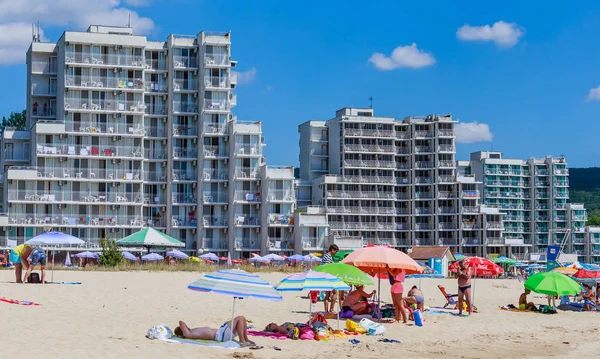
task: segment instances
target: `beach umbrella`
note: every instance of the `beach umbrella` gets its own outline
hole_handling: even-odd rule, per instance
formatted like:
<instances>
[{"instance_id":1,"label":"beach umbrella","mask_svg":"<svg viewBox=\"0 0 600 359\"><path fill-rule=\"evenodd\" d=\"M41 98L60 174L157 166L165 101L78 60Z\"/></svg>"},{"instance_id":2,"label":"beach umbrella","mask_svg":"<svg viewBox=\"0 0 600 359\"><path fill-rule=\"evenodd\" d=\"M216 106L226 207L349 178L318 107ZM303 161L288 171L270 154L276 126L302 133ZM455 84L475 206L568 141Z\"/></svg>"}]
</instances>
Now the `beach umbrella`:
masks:
<instances>
[{"instance_id":1,"label":"beach umbrella","mask_svg":"<svg viewBox=\"0 0 600 359\"><path fill-rule=\"evenodd\" d=\"M216 254L212 253L205 253L207 254L200 255L199 258L204 260L208 260L217 261L219 260L219 258Z\"/></svg>"},{"instance_id":2,"label":"beach umbrella","mask_svg":"<svg viewBox=\"0 0 600 359\"><path fill-rule=\"evenodd\" d=\"M581 281L591 281L600 282L600 271L592 271L584 269L580 269L572 276L574 280L575 279Z\"/></svg>"},{"instance_id":3,"label":"beach umbrella","mask_svg":"<svg viewBox=\"0 0 600 359\"><path fill-rule=\"evenodd\" d=\"M578 270L574 268L570 267L558 267L553 269L552 268L552 272L560 273L566 275L574 275Z\"/></svg>"},{"instance_id":4,"label":"beach umbrella","mask_svg":"<svg viewBox=\"0 0 600 359\"><path fill-rule=\"evenodd\" d=\"M66 267L70 267L72 266L71 257L70 259L70 254L71 253L67 252L65 260L65 265Z\"/></svg>"},{"instance_id":5,"label":"beach umbrella","mask_svg":"<svg viewBox=\"0 0 600 359\"><path fill-rule=\"evenodd\" d=\"M90 252L91 251L86 251L74 255L74 257L78 258L95 259L99 259L100 257L98 253Z\"/></svg>"},{"instance_id":6,"label":"beach umbrella","mask_svg":"<svg viewBox=\"0 0 600 359\"><path fill-rule=\"evenodd\" d=\"M149 253L151 247L184 247L185 243L154 229L150 227L147 227L137 232L118 241L117 244L121 246L140 247L146 247Z\"/></svg>"},{"instance_id":7,"label":"beach umbrella","mask_svg":"<svg viewBox=\"0 0 600 359\"><path fill-rule=\"evenodd\" d=\"M253 257L248 260L251 262L266 263L270 263L270 260L267 258L262 257L258 256L259 257Z\"/></svg>"},{"instance_id":8,"label":"beach umbrella","mask_svg":"<svg viewBox=\"0 0 600 359\"><path fill-rule=\"evenodd\" d=\"M251 253L252 257L259 257L261 256L257 253Z\"/></svg>"},{"instance_id":9,"label":"beach umbrella","mask_svg":"<svg viewBox=\"0 0 600 359\"><path fill-rule=\"evenodd\" d=\"M287 259L291 261L303 261L305 257L299 254L294 254L296 255L289 256Z\"/></svg>"},{"instance_id":10,"label":"beach umbrella","mask_svg":"<svg viewBox=\"0 0 600 359\"><path fill-rule=\"evenodd\" d=\"M455 253L457 254L454 254L455 259L458 261L466 257L464 256L466 255L464 255L460 253Z\"/></svg>"},{"instance_id":11,"label":"beach umbrella","mask_svg":"<svg viewBox=\"0 0 600 359\"><path fill-rule=\"evenodd\" d=\"M204 292L211 292L225 295L233 297L232 320L230 327L233 335L233 322L235 310L235 303L237 298L255 298L263 300L276 301L281 301L283 298L269 283L258 276L258 275L237 269L225 269L206 274L201 278L189 285L187 289Z\"/></svg>"},{"instance_id":12,"label":"beach umbrella","mask_svg":"<svg viewBox=\"0 0 600 359\"><path fill-rule=\"evenodd\" d=\"M551 271L552 272L542 272L531 275L524 284L525 288L537 293L553 296L574 295L578 294L581 290L581 286L577 282L565 275L560 273Z\"/></svg>"},{"instance_id":13,"label":"beach umbrella","mask_svg":"<svg viewBox=\"0 0 600 359\"><path fill-rule=\"evenodd\" d=\"M224 256L222 256L218 258L220 261L227 261L228 257Z\"/></svg>"},{"instance_id":14,"label":"beach umbrella","mask_svg":"<svg viewBox=\"0 0 600 359\"><path fill-rule=\"evenodd\" d=\"M518 262L514 259L505 256L501 256L492 261L496 264L503 264L512 265Z\"/></svg>"},{"instance_id":15,"label":"beach umbrella","mask_svg":"<svg viewBox=\"0 0 600 359\"><path fill-rule=\"evenodd\" d=\"M378 307L380 307L381 299L381 274L387 274L389 268L399 268L404 270L408 274L422 273L424 269L405 253L393 248L381 246L375 246L358 249L351 253L342 260L342 263L353 265L368 273L372 273L378 275L378 288L377 292L378 298Z\"/></svg>"},{"instance_id":16,"label":"beach umbrella","mask_svg":"<svg viewBox=\"0 0 600 359\"><path fill-rule=\"evenodd\" d=\"M138 259L136 256L129 252L126 251L122 253L124 258L128 260L135 261L139 260Z\"/></svg>"},{"instance_id":17,"label":"beach umbrella","mask_svg":"<svg viewBox=\"0 0 600 359\"><path fill-rule=\"evenodd\" d=\"M313 270L317 272L321 272L330 274L338 278L348 285L353 285L357 286L364 285L373 285L372 278L364 272L358 268L347 264L341 263L333 263L329 264L326 264L315 267Z\"/></svg>"},{"instance_id":18,"label":"beach umbrella","mask_svg":"<svg viewBox=\"0 0 600 359\"><path fill-rule=\"evenodd\" d=\"M460 261L465 263L471 270L471 274L479 276L496 276L503 273L505 271L500 266L494 263L487 258L477 257L468 257ZM455 262L449 266L449 272L455 272L458 270L460 262Z\"/></svg>"},{"instance_id":19,"label":"beach umbrella","mask_svg":"<svg viewBox=\"0 0 600 359\"><path fill-rule=\"evenodd\" d=\"M141 257L141 260L144 261L155 261L164 260L164 257L156 253L151 253Z\"/></svg>"},{"instance_id":20,"label":"beach umbrella","mask_svg":"<svg viewBox=\"0 0 600 359\"><path fill-rule=\"evenodd\" d=\"M322 260L322 259L318 257L313 255L314 254L308 254L310 255L306 255L303 257L303 261L308 262L321 262Z\"/></svg>"},{"instance_id":21,"label":"beach umbrella","mask_svg":"<svg viewBox=\"0 0 600 359\"><path fill-rule=\"evenodd\" d=\"M25 244L33 245L48 246L71 245L81 245L85 244L85 241L68 234L60 232L52 231L50 232L46 232L32 238L25 242ZM52 269L51 280L53 283L54 267L54 249L52 249Z\"/></svg>"},{"instance_id":22,"label":"beach umbrella","mask_svg":"<svg viewBox=\"0 0 600 359\"><path fill-rule=\"evenodd\" d=\"M282 261L285 259L282 256L272 253L262 257L268 259L272 261Z\"/></svg>"},{"instance_id":23,"label":"beach umbrella","mask_svg":"<svg viewBox=\"0 0 600 359\"><path fill-rule=\"evenodd\" d=\"M180 251L175 249L176 250L172 250L165 253L166 256L169 256L178 259L189 259L189 256L186 254Z\"/></svg>"}]
</instances>

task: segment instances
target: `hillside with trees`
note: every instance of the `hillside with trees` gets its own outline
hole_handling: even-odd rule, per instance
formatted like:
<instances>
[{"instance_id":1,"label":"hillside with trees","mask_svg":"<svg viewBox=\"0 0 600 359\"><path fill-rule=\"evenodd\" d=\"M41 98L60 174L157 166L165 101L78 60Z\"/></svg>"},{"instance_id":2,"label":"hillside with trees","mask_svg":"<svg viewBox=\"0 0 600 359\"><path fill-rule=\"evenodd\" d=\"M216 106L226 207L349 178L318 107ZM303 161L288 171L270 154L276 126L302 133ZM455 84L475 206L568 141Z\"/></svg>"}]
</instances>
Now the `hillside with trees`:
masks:
<instances>
[{"instance_id":1,"label":"hillside with trees","mask_svg":"<svg viewBox=\"0 0 600 359\"><path fill-rule=\"evenodd\" d=\"M593 167L591 168L569 168L570 202L575 203L584 203L586 208L588 211L588 225L600 225L600 167Z\"/></svg>"}]
</instances>

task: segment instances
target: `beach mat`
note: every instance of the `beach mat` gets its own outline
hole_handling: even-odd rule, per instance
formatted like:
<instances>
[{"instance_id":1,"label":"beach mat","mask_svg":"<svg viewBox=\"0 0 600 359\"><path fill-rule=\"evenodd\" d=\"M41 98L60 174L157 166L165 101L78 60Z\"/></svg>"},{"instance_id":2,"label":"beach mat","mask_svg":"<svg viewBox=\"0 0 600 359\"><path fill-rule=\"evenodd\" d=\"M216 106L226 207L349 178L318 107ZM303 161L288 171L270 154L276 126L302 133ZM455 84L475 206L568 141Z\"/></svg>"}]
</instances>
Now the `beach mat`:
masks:
<instances>
[{"instance_id":1,"label":"beach mat","mask_svg":"<svg viewBox=\"0 0 600 359\"><path fill-rule=\"evenodd\" d=\"M458 314L458 309L449 308L437 307L430 307L425 309L425 313L436 314Z\"/></svg>"},{"instance_id":2,"label":"beach mat","mask_svg":"<svg viewBox=\"0 0 600 359\"><path fill-rule=\"evenodd\" d=\"M70 285L79 285L83 283L81 282L67 282L63 281L61 282L47 282L47 284L53 284Z\"/></svg>"},{"instance_id":3,"label":"beach mat","mask_svg":"<svg viewBox=\"0 0 600 359\"><path fill-rule=\"evenodd\" d=\"M264 337L274 339L283 340L288 339L287 335L279 333L275 333L258 331L248 330L247 333L251 336Z\"/></svg>"},{"instance_id":4,"label":"beach mat","mask_svg":"<svg viewBox=\"0 0 600 359\"><path fill-rule=\"evenodd\" d=\"M223 342L195 339L189 339L176 337L172 337L172 338L163 340L165 341L177 343L197 345L211 347L215 347L231 349L235 349L240 348L239 344L233 341Z\"/></svg>"},{"instance_id":5,"label":"beach mat","mask_svg":"<svg viewBox=\"0 0 600 359\"><path fill-rule=\"evenodd\" d=\"M0 297L0 302L4 302L6 303L19 305L28 306L40 306L42 305L37 303L26 301L22 301L14 299L4 297Z\"/></svg>"}]
</instances>

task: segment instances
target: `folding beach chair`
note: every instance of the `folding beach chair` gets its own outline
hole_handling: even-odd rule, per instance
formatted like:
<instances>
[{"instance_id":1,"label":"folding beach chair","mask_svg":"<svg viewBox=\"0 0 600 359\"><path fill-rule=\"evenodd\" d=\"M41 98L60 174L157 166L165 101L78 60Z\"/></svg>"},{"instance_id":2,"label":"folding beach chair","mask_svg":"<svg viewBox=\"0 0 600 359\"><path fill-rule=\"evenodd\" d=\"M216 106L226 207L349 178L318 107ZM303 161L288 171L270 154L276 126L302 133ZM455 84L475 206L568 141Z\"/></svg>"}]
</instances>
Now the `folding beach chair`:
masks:
<instances>
[{"instance_id":1,"label":"folding beach chair","mask_svg":"<svg viewBox=\"0 0 600 359\"><path fill-rule=\"evenodd\" d=\"M444 306L444 308L445 308L450 305L456 307L458 303L454 298L459 296L457 295L459 294L448 294L443 286L439 285L438 286L438 287L441 292L444 296L447 302L446 303Z\"/></svg>"}]
</instances>

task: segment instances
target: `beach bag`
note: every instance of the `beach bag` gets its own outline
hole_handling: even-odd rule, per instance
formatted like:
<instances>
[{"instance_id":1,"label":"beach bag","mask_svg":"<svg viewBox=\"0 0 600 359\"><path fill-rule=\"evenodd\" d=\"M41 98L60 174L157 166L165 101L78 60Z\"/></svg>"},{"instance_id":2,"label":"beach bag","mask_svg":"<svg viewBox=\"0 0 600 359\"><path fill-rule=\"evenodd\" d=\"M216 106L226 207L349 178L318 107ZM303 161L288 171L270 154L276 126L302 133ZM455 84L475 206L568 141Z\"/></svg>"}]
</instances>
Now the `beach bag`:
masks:
<instances>
[{"instance_id":1,"label":"beach bag","mask_svg":"<svg viewBox=\"0 0 600 359\"><path fill-rule=\"evenodd\" d=\"M152 339L166 340L172 338L173 334L172 330L164 325L159 325L153 327L149 329L146 335L147 338Z\"/></svg>"},{"instance_id":2,"label":"beach bag","mask_svg":"<svg viewBox=\"0 0 600 359\"><path fill-rule=\"evenodd\" d=\"M40 278L38 273L34 272L35 273L30 273L28 280L29 283L40 283Z\"/></svg>"},{"instance_id":3,"label":"beach bag","mask_svg":"<svg viewBox=\"0 0 600 359\"><path fill-rule=\"evenodd\" d=\"M360 326L366 330L369 335L381 335L385 333L386 329L382 324L376 323L368 319L364 318L359 323Z\"/></svg>"},{"instance_id":4,"label":"beach bag","mask_svg":"<svg viewBox=\"0 0 600 359\"><path fill-rule=\"evenodd\" d=\"M346 323L346 328L349 332L363 334L367 332L365 329L360 326L355 322L351 320L347 320Z\"/></svg>"}]
</instances>

